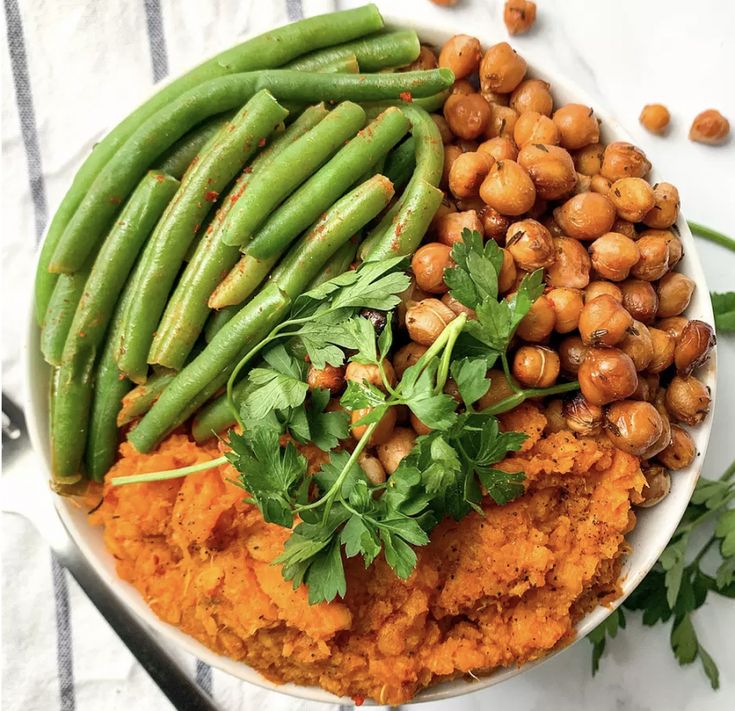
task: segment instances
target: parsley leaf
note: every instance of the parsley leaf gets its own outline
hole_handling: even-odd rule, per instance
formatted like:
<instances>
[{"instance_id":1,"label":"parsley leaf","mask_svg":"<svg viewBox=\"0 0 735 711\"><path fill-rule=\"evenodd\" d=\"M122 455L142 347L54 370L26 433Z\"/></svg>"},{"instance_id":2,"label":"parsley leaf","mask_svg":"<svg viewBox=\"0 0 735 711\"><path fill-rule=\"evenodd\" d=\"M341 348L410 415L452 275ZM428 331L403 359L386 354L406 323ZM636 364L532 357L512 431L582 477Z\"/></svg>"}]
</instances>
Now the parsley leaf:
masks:
<instances>
[{"instance_id":1,"label":"parsley leaf","mask_svg":"<svg viewBox=\"0 0 735 711\"><path fill-rule=\"evenodd\" d=\"M486 377L487 367L487 360L483 358L465 358L451 362L450 371L465 404L469 407L486 394L490 386L490 380Z\"/></svg>"},{"instance_id":2,"label":"parsley leaf","mask_svg":"<svg viewBox=\"0 0 735 711\"><path fill-rule=\"evenodd\" d=\"M592 671L593 677L599 670L599 663L606 646L606 637L615 638L619 630L625 628L626 622L622 608L617 608L591 632L587 636L588 640L592 643L593 647L592 660Z\"/></svg>"},{"instance_id":3,"label":"parsley leaf","mask_svg":"<svg viewBox=\"0 0 735 711\"><path fill-rule=\"evenodd\" d=\"M346 412L342 410L326 412L325 409L330 399L330 394L328 390L316 389L311 392L309 401L304 409L309 434L305 441L310 441L324 451L330 451L337 447L340 440L346 439L349 433L348 416Z\"/></svg>"},{"instance_id":4,"label":"parsley leaf","mask_svg":"<svg viewBox=\"0 0 735 711\"><path fill-rule=\"evenodd\" d=\"M503 252L493 239L484 242L480 233L464 228L461 241L454 244L451 255L456 266L445 271L445 282L449 287L451 295L467 307L474 309L484 301L490 299L496 301L498 293L498 278L503 262Z\"/></svg>"},{"instance_id":5,"label":"parsley leaf","mask_svg":"<svg viewBox=\"0 0 735 711\"><path fill-rule=\"evenodd\" d=\"M723 293L711 293L711 297L714 313L716 330L720 333L735 333L735 292L727 292Z\"/></svg>"}]
</instances>

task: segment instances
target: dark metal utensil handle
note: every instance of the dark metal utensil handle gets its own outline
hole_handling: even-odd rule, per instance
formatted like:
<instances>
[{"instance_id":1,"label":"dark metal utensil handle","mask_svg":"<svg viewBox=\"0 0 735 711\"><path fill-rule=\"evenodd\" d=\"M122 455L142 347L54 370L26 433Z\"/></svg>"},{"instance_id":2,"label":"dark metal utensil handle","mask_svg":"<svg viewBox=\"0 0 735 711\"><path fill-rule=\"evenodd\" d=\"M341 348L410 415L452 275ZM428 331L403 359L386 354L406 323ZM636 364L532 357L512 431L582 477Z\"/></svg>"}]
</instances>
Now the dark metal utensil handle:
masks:
<instances>
[{"instance_id":1,"label":"dark metal utensil handle","mask_svg":"<svg viewBox=\"0 0 735 711\"><path fill-rule=\"evenodd\" d=\"M60 535L46 538L59 562L67 569L123 642L178 711L219 711L213 701L194 681L153 635L117 598L87 560L71 537L54 506L48 501L49 515L58 518ZM15 465L27 470L22 473L29 477L37 475L24 466L23 459L27 464L31 458L31 446L22 410L3 393L2 397L3 465L5 472L9 473Z\"/></svg>"}]
</instances>

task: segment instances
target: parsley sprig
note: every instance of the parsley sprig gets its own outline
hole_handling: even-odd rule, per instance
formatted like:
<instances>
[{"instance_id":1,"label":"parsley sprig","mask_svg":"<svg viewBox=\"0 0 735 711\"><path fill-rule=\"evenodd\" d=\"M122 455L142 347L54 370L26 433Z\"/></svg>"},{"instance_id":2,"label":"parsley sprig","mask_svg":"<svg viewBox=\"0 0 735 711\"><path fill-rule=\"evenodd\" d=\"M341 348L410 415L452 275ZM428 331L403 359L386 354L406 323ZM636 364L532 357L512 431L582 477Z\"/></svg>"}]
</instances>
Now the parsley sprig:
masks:
<instances>
[{"instance_id":1,"label":"parsley sprig","mask_svg":"<svg viewBox=\"0 0 735 711\"><path fill-rule=\"evenodd\" d=\"M588 636L593 645L592 668L594 674L598 670L600 659L605 649L607 637L614 638L619 629L625 627L624 609L641 611L643 624L648 626L671 621L670 643L674 656L681 665L690 664L699 659L713 689L719 688L719 671L715 662L699 640L694 623L694 612L702 606L710 593L735 599L735 510L731 505L735 498L735 461L719 479L700 479L680 524L653 569L628 599ZM696 553L692 550L694 541L704 529L709 531L709 535Z\"/></svg>"}]
</instances>

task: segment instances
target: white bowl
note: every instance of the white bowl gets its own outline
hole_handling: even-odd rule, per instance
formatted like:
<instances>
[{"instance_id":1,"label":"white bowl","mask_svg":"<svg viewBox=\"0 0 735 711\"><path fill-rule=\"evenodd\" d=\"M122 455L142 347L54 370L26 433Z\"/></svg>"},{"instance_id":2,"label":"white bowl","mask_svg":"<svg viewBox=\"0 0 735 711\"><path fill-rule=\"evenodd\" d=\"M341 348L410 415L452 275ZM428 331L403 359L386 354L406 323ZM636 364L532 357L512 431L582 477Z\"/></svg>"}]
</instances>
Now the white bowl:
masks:
<instances>
[{"instance_id":1,"label":"white bowl","mask_svg":"<svg viewBox=\"0 0 735 711\"><path fill-rule=\"evenodd\" d=\"M351 703L350 699L341 699L319 688L291 684L275 685L245 664L217 654L177 628L162 621L153 613L135 588L117 577L114 559L104 546L101 530L88 525L86 513L62 498L56 497L56 508L77 544L121 602L135 612L155 633L177 647L196 656L208 664L253 684L304 699L332 703ZM576 627L577 640L582 638L603 620L634 590L654 564L673 533L689 501L699 475L710 435L712 419L711 413L703 424L691 430L699 455L690 467L675 474L669 496L656 507L638 512L638 525L627 538L633 549L623 567L623 594L612 607L598 607L579 621ZM24 352L26 383L25 411L32 443L46 466L39 476L50 477L48 422L48 393L50 369L40 356L38 331L30 308ZM565 79L542 70L529 52L523 51L531 75L546 80L551 84L556 104L575 102L593 106L602 123L603 141L624 140L632 142L631 137L604 107L595 104L579 87ZM678 223L685 254L677 269L696 281L696 289L686 315L714 324L708 289L692 236L681 214ZM539 660L514 668L500 669L487 676L469 682L462 679L441 683L418 694L416 701L440 700L479 690L501 682L550 658L555 652ZM441 29L410 20L397 19L387 24L415 29L425 43L440 45L454 34L477 28L450 27L451 19ZM710 389L714 400L716 384L716 360L714 354L698 375ZM485 47L501 37L479 36ZM656 180L655 168L650 177Z\"/></svg>"}]
</instances>

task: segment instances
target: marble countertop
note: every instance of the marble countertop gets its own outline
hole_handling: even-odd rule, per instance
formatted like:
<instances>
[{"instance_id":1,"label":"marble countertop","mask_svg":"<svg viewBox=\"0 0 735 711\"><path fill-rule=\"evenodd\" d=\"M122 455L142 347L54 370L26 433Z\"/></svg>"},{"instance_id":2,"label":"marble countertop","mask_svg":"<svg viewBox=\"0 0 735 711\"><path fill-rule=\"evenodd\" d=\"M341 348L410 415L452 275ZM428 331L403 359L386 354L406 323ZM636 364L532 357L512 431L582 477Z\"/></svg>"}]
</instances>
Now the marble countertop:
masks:
<instances>
[{"instance_id":1,"label":"marble countertop","mask_svg":"<svg viewBox=\"0 0 735 711\"><path fill-rule=\"evenodd\" d=\"M532 33L509 40L517 50L532 53L535 62L576 82L632 133L663 177L679 187L685 216L735 236L735 138L717 149L692 143L686 138L692 118L705 108L718 108L735 125L735 87L730 74L735 65L735 4L724 0L683 1L585 0L537 0L538 18ZM713 692L698 663L682 668L672 658L668 637L670 627L643 628L639 616L628 613L628 628L609 644L597 677L591 678L589 644L583 640L545 663L498 686L451 701L424 704L421 711L471 711L490 708L511 708L526 711L658 711L715 711L735 707L735 663L732 658L735 604L721 598L710 601L695 615L700 640L720 665L721 689ZM502 0L465 0L454 8L439 8L428 2L378 2L383 11L395 16L420 17L422 23L458 23L483 39L508 39L502 20ZM735 337L718 343L719 373L717 413L704 468L705 475L718 476L732 460L730 407L735 398ZM700 253L711 291L726 291L734 288L735 255L699 240ZM661 139L648 133L637 122L643 105L654 102L664 103L673 114L669 134ZM340 8L361 4L342 0Z\"/></svg>"}]
</instances>

